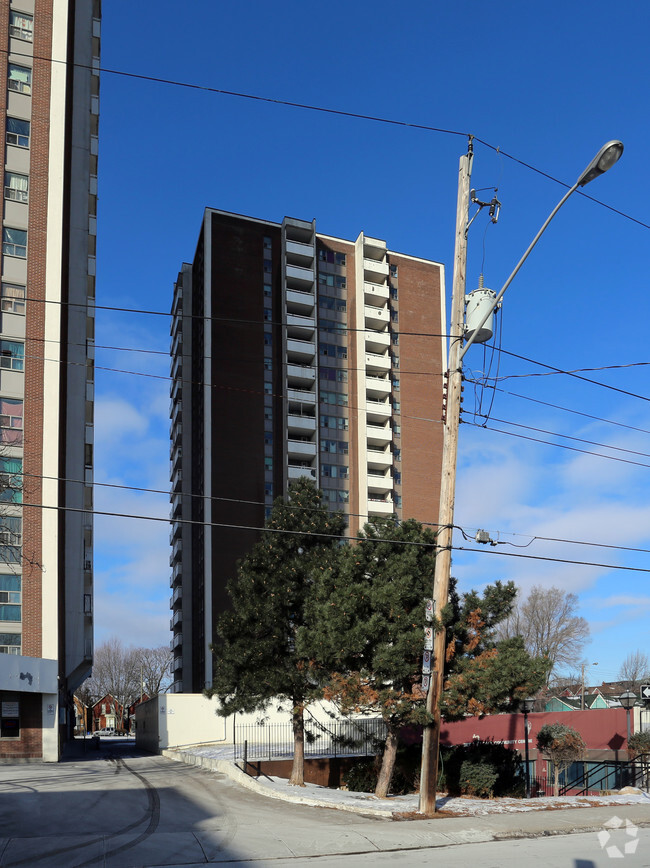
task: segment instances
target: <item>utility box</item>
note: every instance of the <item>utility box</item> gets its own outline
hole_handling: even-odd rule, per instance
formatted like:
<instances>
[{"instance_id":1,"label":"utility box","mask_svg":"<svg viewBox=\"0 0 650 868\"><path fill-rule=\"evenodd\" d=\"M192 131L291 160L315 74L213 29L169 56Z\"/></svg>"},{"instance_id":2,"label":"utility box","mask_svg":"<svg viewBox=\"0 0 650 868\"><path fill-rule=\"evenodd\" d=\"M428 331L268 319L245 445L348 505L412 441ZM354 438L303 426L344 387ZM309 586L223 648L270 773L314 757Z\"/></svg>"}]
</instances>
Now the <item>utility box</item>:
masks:
<instances>
[{"instance_id":1,"label":"utility box","mask_svg":"<svg viewBox=\"0 0 650 868\"><path fill-rule=\"evenodd\" d=\"M497 294L491 289L479 287L466 297L465 339L469 341L486 313L494 302ZM493 310L474 338L474 343L482 343L491 339L493 335L494 323L494 312Z\"/></svg>"}]
</instances>

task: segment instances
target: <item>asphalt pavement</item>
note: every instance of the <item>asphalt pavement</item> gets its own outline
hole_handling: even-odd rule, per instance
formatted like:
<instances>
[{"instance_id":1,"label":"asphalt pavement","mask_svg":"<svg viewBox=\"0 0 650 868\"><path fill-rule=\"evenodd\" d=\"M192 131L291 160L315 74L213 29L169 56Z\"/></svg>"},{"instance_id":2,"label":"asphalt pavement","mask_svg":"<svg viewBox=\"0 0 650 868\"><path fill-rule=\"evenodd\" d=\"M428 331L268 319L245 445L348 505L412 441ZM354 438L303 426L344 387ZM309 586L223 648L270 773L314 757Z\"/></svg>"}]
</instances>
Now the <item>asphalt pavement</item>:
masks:
<instances>
[{"instance_id":1,"label":"asphalt pavement","mask_svg":"<svg viewBox=\"0 0 650 868\"><path fill-rule=\"evenodd\" d=\"M279 859L299 866L319 857L340 858L343 866L355 857L411 851L437 850L444 865L443 848L491 842L530 838L568 835L580 831L597 835L613 817L612 806L524 813L398 821L268 798L241 785L222 773L138 752L132 739L102 739L98 751L79 745L60 764L0 764L0 866L120 866L186 866L213 863L242 863L273 864ZM616 817L638 828L650 825L650 803L616 806ZM481 859L482 847L476 847L476 858ZM650 864L650 852L647 861L623 864Z\"/></svg>"}]
</instances>

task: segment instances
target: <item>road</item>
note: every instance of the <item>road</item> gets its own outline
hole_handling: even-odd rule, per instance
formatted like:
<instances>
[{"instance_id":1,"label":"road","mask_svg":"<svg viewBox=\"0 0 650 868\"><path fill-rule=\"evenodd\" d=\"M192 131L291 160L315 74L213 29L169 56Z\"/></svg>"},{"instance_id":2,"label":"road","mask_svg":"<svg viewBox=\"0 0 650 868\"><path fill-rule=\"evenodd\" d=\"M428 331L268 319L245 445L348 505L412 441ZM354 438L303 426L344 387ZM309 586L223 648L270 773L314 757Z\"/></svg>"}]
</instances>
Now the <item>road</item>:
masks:
<instances>
[{"instance_id":1,"label":"road","mask_svg":"<svg viewBox=\"0 0 650 868\"><path fill-rule=\"evenodd\" d=\"M210 863L249 864L278 868L303 865L336 866L383 864L411 866L429 865L434 858L442 866L465 866L478 859L482 868L519 866L527 860L540 859L542 865L563 868L604 868L614 861L601 849L595 832L555 837L442 846L450 840L435 831L438 820L401 823L273 800L247 791L220 774L138 753L132 741L103 739L100 751L55 765L38 764L0 765L0 864L2 868L42 866L120 866L189 866ZM650 829L639 829L637 851L613 863L625 866L650 866ZM457 839L472 840L471 818L454 820ZM610 844L618 842L623 850L622 832Z\"/></svg>"}]
</instances>

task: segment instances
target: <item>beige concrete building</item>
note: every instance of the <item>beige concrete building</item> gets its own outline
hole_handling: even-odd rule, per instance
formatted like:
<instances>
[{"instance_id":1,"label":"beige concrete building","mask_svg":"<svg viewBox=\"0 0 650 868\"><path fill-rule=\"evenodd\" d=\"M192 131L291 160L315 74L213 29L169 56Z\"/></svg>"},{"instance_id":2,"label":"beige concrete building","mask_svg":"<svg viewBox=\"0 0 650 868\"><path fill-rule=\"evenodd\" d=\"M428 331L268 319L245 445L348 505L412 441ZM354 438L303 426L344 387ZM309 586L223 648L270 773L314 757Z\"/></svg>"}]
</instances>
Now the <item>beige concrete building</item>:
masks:
<instances>
[{"instance_id":1,"label":"beige concrete building","mask_svg":"<svg viewBox=\"0 0 650 868\"><path fill-rule=\"evenodd\" d=\"M0 758L56 760L75 720L71 694L90 671L93 649L92 505L95 275L100 26L101 0L0 0L0 37L5 48L0 74L0 121L3 127L4 179L0 315Z\"/></svg>"}]
</instances>

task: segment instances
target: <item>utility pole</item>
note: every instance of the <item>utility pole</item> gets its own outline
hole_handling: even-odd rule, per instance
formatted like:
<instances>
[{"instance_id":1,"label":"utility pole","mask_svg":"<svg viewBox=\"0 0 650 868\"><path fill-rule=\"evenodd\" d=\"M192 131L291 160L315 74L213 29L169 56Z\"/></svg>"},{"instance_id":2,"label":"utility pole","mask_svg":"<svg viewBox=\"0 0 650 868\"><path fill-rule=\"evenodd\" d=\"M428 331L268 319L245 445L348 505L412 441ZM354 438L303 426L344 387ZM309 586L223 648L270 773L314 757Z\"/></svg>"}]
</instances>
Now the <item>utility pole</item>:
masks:
<instances>
[{"instance_id":1,"label":"utility pole","mask_svg":"<svg viewBox=\"0 0 650 868\"><path fill-rule=\"evenodd\" d=\"M462 386L461 347L463 339L467 252L467 233L469 216L471 167L473 159L473 143L470 135L467 154L460 158L459 168L451 316L446 389L440 502L433 590L435 610L438 615L448 601L450 577L458 440ZM431 676L426 705L427 711L434 717L434 722L424 727L420 787L419 812L428 816L435 813L440 729L440 698L443 687L445 655L445 630L435 632Z\"/></svg>"}]
</instances>

